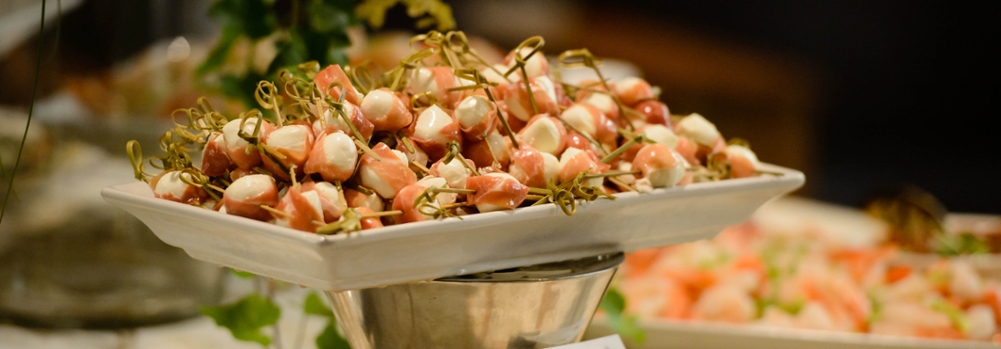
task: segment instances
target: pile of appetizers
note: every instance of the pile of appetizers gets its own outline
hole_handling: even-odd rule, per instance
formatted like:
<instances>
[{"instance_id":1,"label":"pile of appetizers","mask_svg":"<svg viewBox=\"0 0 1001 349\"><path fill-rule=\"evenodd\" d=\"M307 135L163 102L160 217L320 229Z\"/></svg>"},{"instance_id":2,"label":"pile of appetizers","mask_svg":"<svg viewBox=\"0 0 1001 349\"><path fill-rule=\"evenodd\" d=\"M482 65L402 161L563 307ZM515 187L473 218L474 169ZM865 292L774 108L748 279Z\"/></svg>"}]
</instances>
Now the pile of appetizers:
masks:
<instances>
[{"instance_id":1,"label":"pile of appetizers","mask_svg":"<svg viewBox=\"0 0 1001 349\"><path fill-rule=\"evenodd\" d=\"M638 251L627 255L618 285L627 300L627 311L649 320L716 322L931 338L982 340L1001 344L1001 281L981 275L969 260L941 258L927 265L911 265L899 259L900 247L875 240L862 244L844 242L809 225L789 231L771 230L753 221L725 229L716 239Z\"/></svg>"},{"instance_id":2,"label":"pile of appetizers","mask_svg":"<svg viewBox=\"0 0 1001 349\"><path fill-rule=\"evenodd\" d=\"M659 98L659 89L634 76L616 81L606 81L598 67L601 62L585 49L563 52L552 67L542 52L543 38L533 36L511 51L503 62L487 62L470 47L463 32L432 32L411 38L414 53L389 72L375 72L366 65L321 67L311 62L280 72L277 81L260 81L254 95L260 107L235 116L223 116L203 99L195 107L176 111L173 118L187 120L164 134L159 145L164 154L144 160L136 141L127 146L138 179L148 181L156 197L306 231L327 234L551 203L573 215L579 202L613 197L615 193L629 191L643 192L693 183L759 175L757 158L745 143L734 139L727 143L713 124L700 115L674 116ZM573 85L560 80L558 67L586 67L594 70L597 79ZM163 171L153 177L145 172L146 162Z\"/></svg>"}]
</instances>

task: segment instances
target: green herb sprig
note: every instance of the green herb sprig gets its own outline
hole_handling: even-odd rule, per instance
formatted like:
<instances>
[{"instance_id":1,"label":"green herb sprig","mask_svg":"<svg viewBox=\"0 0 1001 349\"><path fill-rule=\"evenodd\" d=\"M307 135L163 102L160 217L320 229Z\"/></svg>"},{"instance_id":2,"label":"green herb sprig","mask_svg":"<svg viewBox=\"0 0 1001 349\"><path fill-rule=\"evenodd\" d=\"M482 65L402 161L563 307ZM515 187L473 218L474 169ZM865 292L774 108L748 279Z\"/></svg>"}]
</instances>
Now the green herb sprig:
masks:
<instances>
[{"instance_id":1,"label":"green herb sprig","mask_svg":"<svg viewBox=\"0 0 1001 349\"><path fill-rule=\"evenodd\" d=\"M209 10L209 15L219 20L222 26L219 42L195 71L195 75L203 82L205 87L249 106L255 106L254 93L260 81L274 79L281 70L294 68L303 62L315 61L320 67L332 64L347 64L349 60L345 51L351 46L348 29L361 25L363 19L373 28L379 28L384 24L385 12L400 3L406 6L408 15L418 19L417 26L423 28L435 25L440 30L446 30L456 27L451 8L439 0L366 0L359 3L352 0L294 0L287 2L268 0L217 0ZM241 41L248 41L252 47L268 40L272 41L277 54L263 71L253 65L253 49L249 50L246 61L241 66L233 67L230 56Z\"/></svg>"},{"instance_id":2,"label":"green herb sprig","mask_svg":"<svg viewBox=\"0 0 1001 349\"><path fill-rule=\"evenodd\" d=\"M607 319L609 326L619 334L637 343L643 343L645 340L645 333L642 328L637 324L637 317L625 314L626 304L625 298L615 287L610 287L607 291L605 296L599 304L600 309L603 311Z\"/></svg>"},{"instance_id":3,"label":"green herb sprig","mask_svg":"<svg viewBox=\"0 0 1001 349\"><path fill-rule=\"evenodd\" d=\"M214 320L216 324L229 330L235 339L256 342L266 347L272 344L272 338L262 332L263 327L275 325L280 317L280 309L273 301L255 293L247 296L232 304L213 307L202 307L201 312Z\"/></svg>"}]
</instances>

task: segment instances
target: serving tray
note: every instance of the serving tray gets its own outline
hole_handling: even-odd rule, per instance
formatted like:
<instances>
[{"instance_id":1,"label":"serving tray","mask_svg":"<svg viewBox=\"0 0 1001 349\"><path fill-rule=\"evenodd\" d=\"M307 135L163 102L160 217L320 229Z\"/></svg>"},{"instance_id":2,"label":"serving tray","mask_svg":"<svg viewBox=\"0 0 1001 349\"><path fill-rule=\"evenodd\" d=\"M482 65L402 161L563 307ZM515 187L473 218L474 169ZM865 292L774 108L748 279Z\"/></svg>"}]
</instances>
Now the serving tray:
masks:
<instances>
[{"instance_id":1,"label":"serving tray","mask_svg":"<svg viewBox=\"0 0 1001 349\"><path fill-rule=\"evenodd\" d=\"M801 348L820 349L839 349L843 348L864 349L997 349L996 345L981 341L936 339L857 333L774 327L759 325L656 320L646 320L638 322L646 337L643 343L635 343L623 338L628 349L715 349L748 348L797 349ZM585 334L584 339L597 338L615 333L604 318L595 317Z\"/></svg>"},{"instance_id":2,"label":"serving tray","mask_svg":"<svg viewBox=\"0 0 1001 349\"><path fill-rule=\"evenodd\" d=\"M103 188L102 195L108 202L138 217L164 242L182 248L193 258L317 289L334 291L359 289L558 261L686 242L713 237L725 227L743 221L765 202L800 187L806 179L801 172L763 163L761 169L777 174L715 182L697 183L681 187L655 190L647 195L633 192L617 194L615 200L604 199L578 204L576 215L566 216L556 205L542 205L433 221L418 222L338 235L317 235L175 202L155 198L146 183L138 182Z\"/></svg>"}]
</instances>

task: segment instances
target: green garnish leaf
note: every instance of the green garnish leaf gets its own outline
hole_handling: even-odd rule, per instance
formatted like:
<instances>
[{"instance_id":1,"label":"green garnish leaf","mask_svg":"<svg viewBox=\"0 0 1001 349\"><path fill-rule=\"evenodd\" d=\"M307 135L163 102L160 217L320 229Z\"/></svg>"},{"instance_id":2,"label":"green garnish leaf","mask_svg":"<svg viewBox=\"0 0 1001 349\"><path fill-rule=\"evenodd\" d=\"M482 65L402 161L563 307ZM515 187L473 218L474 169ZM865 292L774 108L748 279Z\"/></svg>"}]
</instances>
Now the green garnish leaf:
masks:
<instances>
[{"instance_id":1,"label":"green garnish leaf","mask_svg":"<svg viewBox=\"0 0 1001 349\"><path fill-rule=\"evenodd\" d=\"M416 18L426 15L430 17L419 18L417 23L417 27L422 28L437 24L437 30L443 31L455 28L456 25L452 14L452 10L450 6L439 0L365 0L355 8L355 14L358 18L366 20L372 28L381 28L385 22L385 15L387 11L398 3L406 4L408 17Z\"/></svg>"},{"instance_id":2,"label":"green garnish leaf","mask_svg":"<svg viewBox=\"0 0 1001 349\"><path fill-rule=\"evenodd\" d=\"M604 311L610 327L619 334L637 343L643 343L645 340L645 332L639 327L636 317L624 314L626 306L626 301L623 295L614 287L610 287L607 291L605 296L599 304L600 309Z\"/></svg>"},{"instance_id":3,"label":"green garnish leaf","mask_svg":"<svg viewBox=\"0 0 1001 349\"><path fill-rule=\"evenodd\" d=\"M280 69L294 67L301 63L309 60L307 49L301 30L294 29L289 31L289 40L280 41L276 45L277 53L274 59L270 64L267 69L269 73L265 75L269 77L271 72L276 72Z\"/></svg>"},{"instance_id":4,"label":"green garnish leaf","mask_svg":"<svg viewBox=\"0 0 1001 349\"><path fill-rule=\"evenodd\" d=\"M307 6L310 26L316 31L324 33L344 35L349 27L357 23L357 20L351 15L354 8L354 1L348 0L312 0Z\"/></svg>"},{"instance_id":5,"label":"green garnish leaf","mask_svg":"<svg viewBox=\"0 0 1001 349\"><path fill-rule=\"evenodd\" d=\"M225 62L233 46L241 34L237 28L231 26L227 26L222 29L220 40L216 47L212 50L207 58L195 69L195 76L203 76L220 68Z\"/></svg>"},{"instance_id":6,"label":"green garnish leaf","mask_svg":"<svg viewBox=\"0 0 1001 349\"><path fill-rule=\"evenodd\" d=\"M884 306L872 292L867 292L867 297L869 300L872 307L872 310L870 314L866 319L866 323L870 325L882 319L883 315L883 310Z\"/></svg>"},{"instance_id":7,"label":"green garnish leaf","mask_svg":"<svg viewBox=\"0 0 1001 349\"><path fill-rule=\"evenodd\" d=\"M605 296L600 303L600 308L607 313L620 315L624 312L625 308L625 301L624 297L617 289L610 287L607 292Z\"/></svg>"},{"instance_id":8,"label":"green garnish leaf","mask_svg":"<svg viewBox=\"0 0 1001 349\"><path fill-rule=\"evenodd\" d=\"M330 308L325 304L316 292L310 292L305 299L304 310L306 314L321 316L328 318L328 323L320 335L316 339L316 345L318 349L351 349L350 345L347 341L336 329L336 319Z\"/></svg>"},{"instance_id":9,"label":"green garnish leaf","mask_svg":"<svg viewBox=\"0 0 1001 349\"><path fill-rule=\"evenodd\" d=\"M236 276L240 278L247 279L255 278L257 275L249 272L241 271L234 269L230 269L231 273Z\"/></svg>"},{"instance_id":10,"label":"green garnish leaf","mask_svg":"<svg viewBox=\"0 0 1001 349\"><path fill-rule=\"evenodd\" d=\"M942 313L948 316L953 325L963 333L969 333L970 327L969 320L963 311L946 301L941 299L937 299L932 302L931 307L932 310Z\"/></svg>"},{"instance_id":11,"label":"green garnish leaf","mask_svg":"<svg viewBox=\"0 0 1001 349\"><path fill-rule=\"evenodd\" d=\"M249 70L245 75L241 76L235 75L221 75L218 80L218 87L221 93L234 98L244 103L244 105L251 106L256 105L256 101L252 92L256 90L257 85L260 81L265 80L265 76Z\"/></svg>"},{"instance_id":12,"label":"green garnish leaf","mask_svg":"<svg viewBox=\"0 0 1001 349\"><path fill-rule=\"evenodd\" d=\"M223 28L232 28L254 40L262 39L272 34L278 27L278 22L271 5L272 1L262 0L217 0L212 6L209 11L209 15L220 20L223 24Z\"/></svg>"},{"instance_id":13,"label":"green garnish leaf","mask_svg":"<svg viewBox=\"0 0 1001 349\"><path fill-rule=\"evenodd\" d=\"M276 324L280 314L280 308L270 300L258 294L251 294L232 304L215 307L202 307L200 312L213 319L218 326L227 328L236 339L245 341L256 342L264 346L271 345L271 338L260 331L263 327Z\"/></svg>"},{"instance_id":14,"label":"green garnish leaf","mask_svg":"<svg viewBox=\"0 0 1001 349\"><path fill-rule=\"evenodd\" d=\"M315 343L318 349L351 349L350 344L338 332L336 328L336 323L332 317L328 324L317 338Z\"/></svg>"},{"instance_id":15,"label":"green garnish leaf","mask_svg":"<svg viewBox=\"0 0 1001 349\"><path fill-rule=\"evenodd\" d=\"M397 0L369 0L363 2L356 7L355 12L356 16L367 21L372 28L381 28L385 22L385 14L388 10L390 8L396 5Z\"/></svg>"},{"instance_id":16,"label":"green garnish leaf","mask_svg":"<svg viewBox=\"0 0 1001 349\"><path fill-rule=\"evenodd\" d=\"M942 237L941 244L938 249L938 254L945 256L953 256L971 254L983 254L990 253L990 247L985 241L970 233L963 233L946 237Z\"/></svg>"},{"instance_id":17,"label":"green garnish leaf","mask_svg":"<svg viewBox=\"0 0 1001 349\"><path fill-rule=\"evenodd\" d=\"M304 310L306 314L321 316L332 318L333 314L331 310L321 299L316 292L311 292L307 295L304 306Z\"/></svg>"},{"instance_id":18,"label":"green garnish leaf","mask_svg":"<svg viewBox=\"0 0 1001 349\"><path fill-rule=\"evenodd\" d=\"M804 299L798 299L788 302L783 303L772 297L763 297L765 298L756 299L755 302L756 316L759 317L763 316L766 310L771 307L779 310L787 314L795 316L802 310L806 303Z\"/></svg>"}]
</instances>

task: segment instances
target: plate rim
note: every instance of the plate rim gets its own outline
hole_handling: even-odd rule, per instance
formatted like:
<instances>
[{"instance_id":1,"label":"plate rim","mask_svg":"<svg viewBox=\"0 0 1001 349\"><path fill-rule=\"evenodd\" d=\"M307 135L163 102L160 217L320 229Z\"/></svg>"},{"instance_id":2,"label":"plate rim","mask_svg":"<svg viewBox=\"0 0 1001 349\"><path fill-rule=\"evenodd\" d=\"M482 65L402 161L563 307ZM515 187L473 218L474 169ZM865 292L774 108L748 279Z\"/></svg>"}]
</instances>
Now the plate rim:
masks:
<instances>
[{"instance_id":1,"label":"plate rim","mask_svg":"<svg viewBox=\"0 0 1001 349\"><path fill-rule=\"evenodd\" d=\"M101 193L104 200L115 206L123 205L157 209L181 216L191 215L193 219L220 220L225 225L246 228L257 233L266 233L309 246L322 246L343 243L347 243L352 239L364 238L369 241L378 241L412 234L417 235L435 233L425 227L495 220L503 216L516 216L526 218L542 217L556 213L563 214L559 208L553 205L522 207L510 210L481 213L465 216L461 219L452 217L443 219L409 223L353 232L345 234L323 235L280 226L270 223L227 214L213 210L154 197L147 183L138 181L103 187ZM773 185L777 182L785 183L789 186L788 193L802 187L805 182L805 175L799 171L771 164L761 163L759 169L782 174L779 176L764 174L754 177L708 182L694 183L678 187L655 189L649 193L626 192L614 194L617 199L635 200L652 199L669 194L681 197L736 187L748 190ZM585 203L581 207L596 205L614 205L616 200L599 200Z\"/></svg>"},{"instance_id":2,"label":"plate rim","mask_svg":"<svg viewBox=\"0 0 1001 349\"><path fill-rule=\"evenodd\" d=\"M890 348L906 348L926 349L947 347L961 349L985 349L998 347L988 342L969 340L956 340L933 338L926 338L840 331L794 328L762 325L758 324L733 324L729 323L663 319L640 319L638 323L640 328L646 331L661 331L674 333L683 332L697 334L726 336L738 338L754 338L776 340L803 341L830 344L855 345L872 345ZM595 316L590 325L603 331L615 332L608 324L605 316Z\"/></svg>"}]
</instances>

